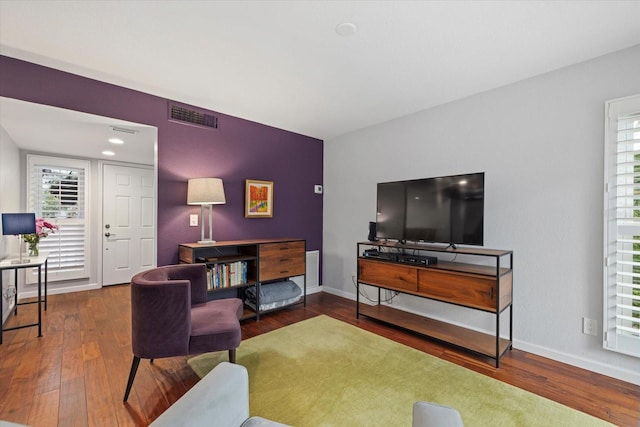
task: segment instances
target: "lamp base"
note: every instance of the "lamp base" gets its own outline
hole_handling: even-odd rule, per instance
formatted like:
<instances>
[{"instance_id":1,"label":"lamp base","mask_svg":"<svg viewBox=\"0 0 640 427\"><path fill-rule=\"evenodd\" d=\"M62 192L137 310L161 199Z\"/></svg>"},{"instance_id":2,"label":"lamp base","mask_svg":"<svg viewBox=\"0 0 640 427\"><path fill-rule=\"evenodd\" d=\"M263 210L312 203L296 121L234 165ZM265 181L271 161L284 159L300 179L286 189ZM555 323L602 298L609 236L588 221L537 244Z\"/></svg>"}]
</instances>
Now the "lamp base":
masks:
<instances>
[{"instance_id":1,"label":"lamp base","mask_svg":"<svg viewBox=\"0 0 640 427\"><path fill-rule=\"evenodd\" d=\"M201 240L197 241L198 244L202 244L204 245L209 244L213 244L217 242L214 240Z\"/></svg>"}]
</instances>

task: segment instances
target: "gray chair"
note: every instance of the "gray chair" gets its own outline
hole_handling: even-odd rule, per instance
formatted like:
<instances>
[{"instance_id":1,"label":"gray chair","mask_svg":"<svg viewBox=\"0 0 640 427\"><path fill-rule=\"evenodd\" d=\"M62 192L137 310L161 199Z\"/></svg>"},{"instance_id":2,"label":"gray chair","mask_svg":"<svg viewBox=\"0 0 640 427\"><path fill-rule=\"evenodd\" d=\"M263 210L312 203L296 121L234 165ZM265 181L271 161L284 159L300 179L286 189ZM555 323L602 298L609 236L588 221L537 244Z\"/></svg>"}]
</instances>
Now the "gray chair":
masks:
<instances>
[{"instance_id":1,"label":"gray chair","mask_svg":"<svg viewBox=\"0 0 640 427\"><path fill-rule=\"evenodd\" d=\"M222 362L206 375L153 422L149 427L198 427L205 426L228 427L288 427L287 425L256 416L250 418L249 407L249 381L247 369L241 365Z\"/></svg>"},{"instance_id":2,"label":"gray chair","mask_svg":"<svg viewBox=\"0 0 640 427\"><path fill-rule=\"evenodd\" d=\"M463 422L460 413L455 409L450 407L423 401L414 402L413 409L412 427L463 427Z\"/></svg>"},{"instance_id":3,"label":"gray chair","mask_svg":"<svg viewBox=\"0 0 640 427\"><path fill-rule=\"evenodd\" d=\"M241 330L239 321L243 311L243 302L236 298L207 301L207 279L206 266L202 264L181 264L155 268L135 275L131 281L131 315L133 360L123 401L127 401L141 358L153 360L158 358L180 356L227 350L229 354L229 361L235 364L235 352L241 341Z\"/></svg>"},{"instance_id":4,"label":"gray chair","mask_svg":"<svg viewBox=\"0 0 640 427\"><path fill-rule=\"evenodd\" d=\"M284 424L257 416L250 417L249 408L249 380L247 370L243 366L222 362L206 375L196 384L153 422L149 427L198 427L210 425L218 427L289 427ZM413 427L464 427L459 412L452 408L428 402L421 401L415 403L413 407ZM322 424L322 420L317 420L316 424Z\"/></svg>"}]
</instances>

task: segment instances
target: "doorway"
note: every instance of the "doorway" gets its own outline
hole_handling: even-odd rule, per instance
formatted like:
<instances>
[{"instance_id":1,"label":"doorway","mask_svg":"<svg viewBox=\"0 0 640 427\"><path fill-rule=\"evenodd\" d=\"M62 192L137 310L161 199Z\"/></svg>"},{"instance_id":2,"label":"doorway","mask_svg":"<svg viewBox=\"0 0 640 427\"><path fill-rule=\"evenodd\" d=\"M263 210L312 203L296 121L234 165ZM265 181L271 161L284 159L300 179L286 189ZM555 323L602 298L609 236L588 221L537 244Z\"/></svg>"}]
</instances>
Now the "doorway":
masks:
<instances>
[{"instance_id":1,"label":"doorway","mask_svg":"<svg viewBox=\"0 0 640 427\"><path fill-rule=\"evenodd\" d=\"M155 266L156 229L154 169L148 167L142 167L102 164L102 202L103 208L102 223L102 286L128 283L133 275Z\"/></svg>"}]
</instances>

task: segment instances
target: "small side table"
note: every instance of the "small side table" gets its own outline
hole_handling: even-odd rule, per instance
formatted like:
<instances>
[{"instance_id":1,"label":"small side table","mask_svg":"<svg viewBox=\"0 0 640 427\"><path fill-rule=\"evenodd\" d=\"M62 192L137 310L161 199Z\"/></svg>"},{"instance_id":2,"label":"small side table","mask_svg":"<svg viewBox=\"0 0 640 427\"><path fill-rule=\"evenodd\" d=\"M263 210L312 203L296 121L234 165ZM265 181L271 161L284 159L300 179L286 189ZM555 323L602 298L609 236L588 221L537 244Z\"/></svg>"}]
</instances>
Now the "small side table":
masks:
<instances>
[{"instance_id":1,"label":"small side table","mask_svg":"<svg viewBox=\"0 0 640 427\"><path fill-rule=\"evenodd\" d=\"M0 344L2 344L2 336L5 331L37 326L38 328L38 337L42 337L42 304L44 301L45 311L47 304L47 282L48 252L41 252L38 256L28 257L29 262L18 263L14 264L8 259L0 261L0 293L3 289L2 278L2 271L7 270L14 270L14 274L16 287L15 302L15 309L14 314L17 315L17 309L18 305L31 304L38 303L38 319L37 323L26 324L14 327L6 328L2 324L0 328ZM17 296L17 274L19 269L25 269L28 268L38 268L38 296L36 301L18 303ZM42 297L42 268L44 265L44 300ZM4 297L0 294L0 316L2 316L3 308L3 303Z\"/></svg>"}]
</instances>

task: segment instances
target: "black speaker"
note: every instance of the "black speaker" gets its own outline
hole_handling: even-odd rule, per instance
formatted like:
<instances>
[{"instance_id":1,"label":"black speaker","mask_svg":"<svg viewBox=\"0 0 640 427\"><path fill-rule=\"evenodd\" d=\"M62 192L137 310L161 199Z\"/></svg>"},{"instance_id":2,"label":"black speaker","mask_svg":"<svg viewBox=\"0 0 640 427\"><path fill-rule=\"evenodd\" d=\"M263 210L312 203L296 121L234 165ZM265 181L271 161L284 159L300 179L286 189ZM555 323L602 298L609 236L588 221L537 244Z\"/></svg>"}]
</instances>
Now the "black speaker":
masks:
<instances>
[{"instance_id":1,"label":"black speaker","mask_svg":"<svg viewBox=\"0 0 640 427\"><path fill-rule=\"evenodd\" d=\"M376 222L369 222L369 231L368 240L371 241L377 241L376 230Z\"/></svg>"}]
</instances>

